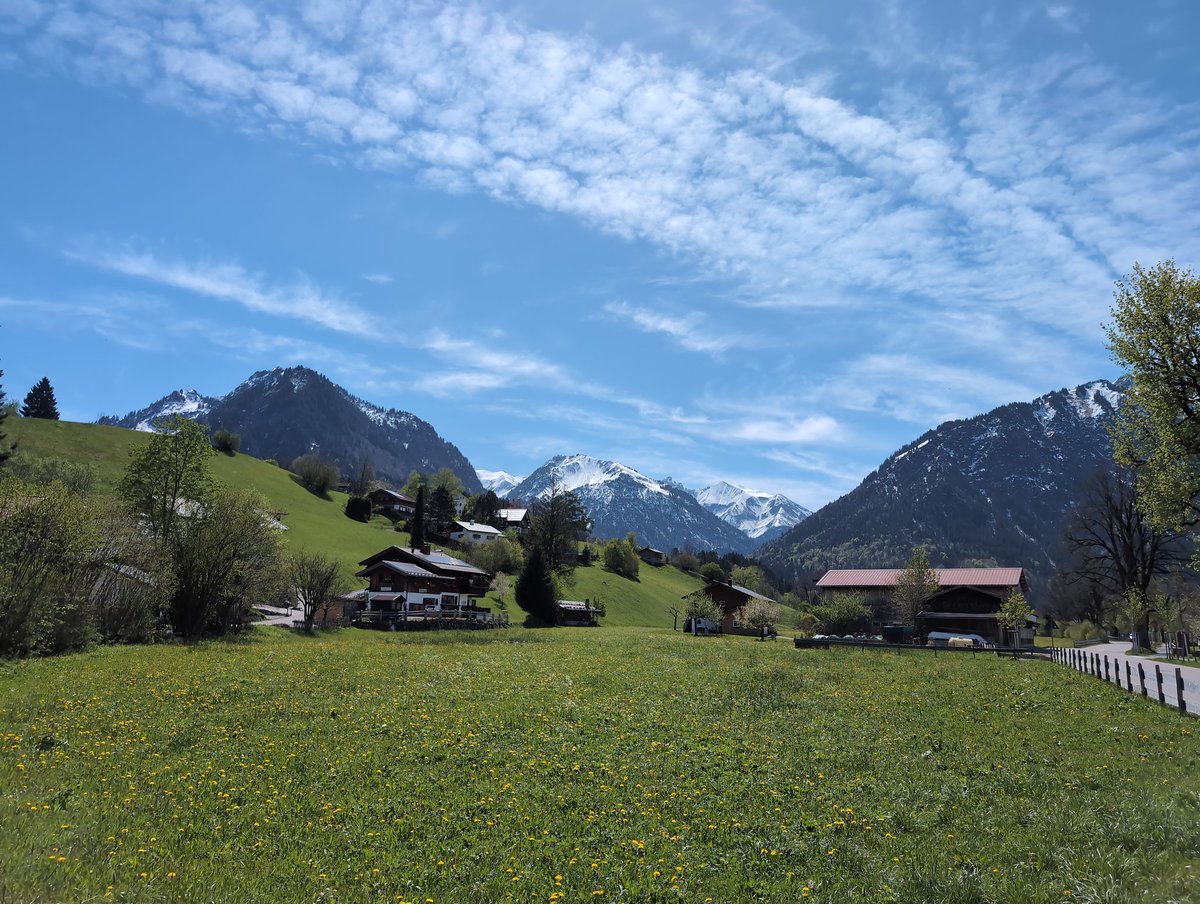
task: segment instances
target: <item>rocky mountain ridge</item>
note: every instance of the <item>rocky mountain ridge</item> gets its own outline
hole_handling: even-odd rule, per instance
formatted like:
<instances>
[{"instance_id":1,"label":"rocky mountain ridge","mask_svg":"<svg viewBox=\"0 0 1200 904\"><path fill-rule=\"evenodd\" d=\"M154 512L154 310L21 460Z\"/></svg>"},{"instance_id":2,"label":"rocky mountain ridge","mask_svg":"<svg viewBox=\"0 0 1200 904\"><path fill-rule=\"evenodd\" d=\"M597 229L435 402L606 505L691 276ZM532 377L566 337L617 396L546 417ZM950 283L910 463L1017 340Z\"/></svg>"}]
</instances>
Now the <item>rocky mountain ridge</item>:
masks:
<instances>
[{"instance_id":1,"label":"rocky mountain ridge","mask_svg":"<svg viewBox=\"0 0 1200 904\"><path fill-rule=\"evenodd\" d=\"M224 396L208 397L191 390L176 390L143 409L118 417L102 417L99 423L131 429L152 430L156 420L178 413L217 429L224 428L241 435L241 451L262 458L273 458L286 465L299 455L316 452L335 462L346 476L355 472L363 458L370 458L377 477L402 486L413 469L428 473L448 466L463 482L469 493L483 490L473 467L457 447L442 438L431 425L411 413L395 409L386 409L356 397L321 374L302 366L259 371Z\"/></svg>"},{"instance_id":2,"label":"rocky mountain ridge","mask_svg":"<svg viewBox=\"0 0 1200 904\"><path fill-rule=\"evenodd\" d=\"M933 566L1018 565L1027 569L1037 587L1054 572L1059 554L1058 531L1082 481L1112 456L1107 428L1125 393L1122 385L1100 380L1046 394L1030 402L1011 403L970 419L945 422L892 454L852 492L818 510L784 535L764 545L758 555L776 572L811 583L827 568L902 567L916 544L926 546Z\"/></svg>"}]
</instances>

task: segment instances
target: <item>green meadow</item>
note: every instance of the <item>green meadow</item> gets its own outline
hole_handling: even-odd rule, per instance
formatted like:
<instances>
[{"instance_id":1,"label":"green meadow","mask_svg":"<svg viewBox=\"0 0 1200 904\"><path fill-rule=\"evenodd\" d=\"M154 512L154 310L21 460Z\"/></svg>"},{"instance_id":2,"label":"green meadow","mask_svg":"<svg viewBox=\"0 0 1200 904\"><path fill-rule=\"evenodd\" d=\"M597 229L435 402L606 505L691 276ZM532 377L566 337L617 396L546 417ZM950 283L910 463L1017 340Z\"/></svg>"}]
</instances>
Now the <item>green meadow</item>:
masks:
<instances>
[{"instance_id":1,"label":"green meadow","mask_svg":"<svg viewBox=\"0 0 1200 904\"><path fill-rule=\"evenodd\" d=\"M246 641L119 648L0 665L0 901L564 901L1095 902L1200 901L1200 723L1045 662L857 650L811 651L739 637L695 638L665 629L603 628L398 635L346 629L309 638L278 629L256 629Z\"/></svg>"}]
</instances>

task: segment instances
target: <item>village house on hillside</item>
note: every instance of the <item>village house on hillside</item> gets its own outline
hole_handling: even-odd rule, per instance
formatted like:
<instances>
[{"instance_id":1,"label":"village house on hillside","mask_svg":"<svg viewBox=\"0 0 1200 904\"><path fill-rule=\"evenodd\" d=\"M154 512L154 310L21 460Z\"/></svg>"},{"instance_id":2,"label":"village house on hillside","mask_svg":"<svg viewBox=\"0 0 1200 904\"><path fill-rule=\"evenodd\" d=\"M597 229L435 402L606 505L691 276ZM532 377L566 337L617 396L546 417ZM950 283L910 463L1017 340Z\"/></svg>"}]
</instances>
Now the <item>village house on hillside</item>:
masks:
<instances>
[{"instance_id":1,"label":"village house on hillside","mask_svg":"<svg viewBox=\"0 0 1200 904\"><path fill-rule=\"evenodd\" d=\"M529 524L529 510L525 508L502 508L497 511L496 515L502 529L512 528L520 535L524 534Z\"/></svg>"},{"instance_id":2,"label":"village house on hillside","mask_svg":"<svg viewBox=\"0 0 1200 904\"><path fill-rule=\"evenodd\" d=\"M486 591L490 577L488 573L441 551L392 546L360 562L362 569L355 574L370 581L365 594L365 612L360 614L360 620L380 625L412 618L486 618L491 611L477 604Z\"/></svg>"},{"instance_id":3,"label":"village house on hillside","mask_svg":"<svg viewBox=\"0 0 1200 904\"><path fill-rule=\"evenodd\" d=\"M660 550L647 546L638 548L637 553L641 560L647 564L653 566L658 567L667 565L669 561L668 554Z\"/></svg>"},{"instance_id":4,"label":"village house on hillside","mask_svg":"<svg viewBox=\"0 0 1200 904\"><path fill-rule=\"evenodd\" d=\"M466 521L454 521L455 530L450 533L450 538L458 543L467 544L483 543L490 542L503 536L501 531L489 525Z\"/></svg>"},{"instance_id":5,"label":"village house on hillside","mask_svg":"<svg viewBox=\"0 0 1200 904\"><path fill-rule=\"evenodd\" d=\"M927 638L932 631L960 635L977 634L990 644L1001 644L1003 637L996 617L1003 601L1015 591L1028 595L1029 585L1023 569L1019 567L995 568L933 568L939 587L938 591L926 599L918 615L915 631L918 638ZM840 594L860 593L875 611L889 605L902 569L829 570L817 583L818 590L828 599ZM1021 632L1022 642L1032 643L1033 625L1027 625Z\"/></svg>"},{"instance_id":6,"label":"village house on hillside","mask_svg":"<svg viewBox=\"0 0 1200 904\"><path fill-rule=\"evenodd\" d=\"M410 518L415 512L416 500L398 491L386 488L375 488L368 496L373 510L380 513L387 514L399 519Z\"/></svg>"},{"instance_id":7,"label":"village house on hillside","mask_svg":"<svg viewBox=\"0 0 1200 904\"><path fill-rule=\"evenodd\" d=\"M722 615L720 626L721 631L727 633L735 633L735 614L753 600L759 600L771 602L770 598L742 586L720 581L714 581L684 596L683 599L699 595L707 596L721 607ZM751 631L746 631L740 633L758 633Z\"/></svg>"}]
</instances>

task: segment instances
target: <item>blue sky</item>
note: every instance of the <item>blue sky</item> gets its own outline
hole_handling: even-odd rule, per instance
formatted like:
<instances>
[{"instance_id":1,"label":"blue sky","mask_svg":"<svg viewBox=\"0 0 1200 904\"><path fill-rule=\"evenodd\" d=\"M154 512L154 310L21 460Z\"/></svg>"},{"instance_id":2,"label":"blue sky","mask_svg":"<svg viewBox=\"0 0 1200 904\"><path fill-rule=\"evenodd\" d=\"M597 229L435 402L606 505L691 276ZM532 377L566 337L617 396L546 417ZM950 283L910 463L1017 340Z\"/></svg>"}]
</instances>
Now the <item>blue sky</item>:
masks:
<instances>
[{"instance_id":1,"label":"blue sky","mask_svg":"<svg viewBox=\"0 0 1200 904\"><path fill-rule=\"evenodd\" d=\"M1102 340L1114 280L1138 262L1194 265L1200 226L1200 3L738 2L298 3L0 0L0 367L11 399L48 375L66 419L125 413L180 387L221 395L258 369L304 363L373 402L416 412L480 467L526 474L553 454L583 452L700 487L720 479L787 495L813 509L851 489L886 456L936 423L1116 373Z\"/></svg>"}]
</instances>

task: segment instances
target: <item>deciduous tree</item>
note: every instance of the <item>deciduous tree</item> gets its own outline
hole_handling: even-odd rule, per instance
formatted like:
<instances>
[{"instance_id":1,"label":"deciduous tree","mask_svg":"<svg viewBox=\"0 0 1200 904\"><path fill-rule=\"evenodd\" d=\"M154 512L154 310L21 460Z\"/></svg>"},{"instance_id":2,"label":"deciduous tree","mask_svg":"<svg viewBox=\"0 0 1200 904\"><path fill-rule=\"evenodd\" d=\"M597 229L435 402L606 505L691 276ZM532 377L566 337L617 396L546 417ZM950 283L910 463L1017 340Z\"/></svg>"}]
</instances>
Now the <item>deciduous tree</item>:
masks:
<instances>
[{"instance_id":1,"label":"deciduous tree","mask_svg":"<svg viewBox=\"0 0 1200 904\"><path fill-rule=\"evenodd\" d=\"M564 490L555 479L551 485L549 493L534 502L530 511L530 526L528 534L530 545L540 549L544 560L552 572L572 572L577 558L577 544L590 532L591 522L585 509L575 492Z\"/></svg>"},{"instance_id":2,"label":"deciduous tree","mask_svg":"<svg viewBox=\"0 0 1200 904\"><path fill-rule=\"evenodd\" d=\"M346 592L349 583L336 561L318 552L302 552L291 557L289 577L294 597L302 608L305 633L312 633L314 619L318 608L327 610L336 598Z\"/></svg>"},{"instance_id":3,"label":"deciduous tree","mask_svg":"<svg viewBox=\"0 0 1200 904\"><path fill-rule=\"evenodd\" d=\"M1064 572L1068 580L1089 582L1103 589L1110 600L1121 602L1134 590L1144 598L1155 579L1176 570L1189 557L1184 541L1173 531L1159 529L1144 516L1137 490L1138 477L1132 469L1118 465L1108 465L1100 468L1083 483L1077 505L1064 525L1063 541L1070 558Z\"/></svg>"},{"instance_id":4,"label":"deciduous tree","mask_svg":"<svg viewBox=\"0 0 1200 904\"><path fill-rule=\"evenodd\" d=\"M170 538L184 508L189 504L200 504L212 493L213 485L208 464L214 454L203 426L180 415L176 415L158 423L147 444L140 450L130 450L131 459L119 487L120 494L128 507L136 514L142 517L154 535L164 541Z\"/></svg>"},{"instance_id":5,"label":"deciduous tree","mask_svg":"<svg viewBox=\"0 0 1200 904\"><path fill-rule=\"evenodd\" d=\"M1013 632L1025 626L1028 619L1033 613L1023 593L1015 589L1002 603L997 613L997 623L1002 632ZM1017 646L1017 638L1013 638L1013 646Z\"/></svg>"},{"instance_id":6,"label":"deciduous tree","mask_svg":"<svg viewBox=\"0 0 1200 904\"><path fill-rule=\"evenodd\" d=\"M1114 360L1125 368L1133 381L1111 429L1117 461L1138 469L1138 489L1147 518L1160 529L1178 530L1200 524L1200 281L1191 270L1181 270L1170 259L1147 270L1136 263L1133 272L1116 283L1107 343Z\"/></svg>"},{"instance_id":7,"label":"deciduous tree","mask_svg":"<svg viewBox=\"0 0 1200 904\"><path fill-rule=\"evenodd\" d=\"M926 550L922 545L914 548L911 558L897 578L892 600L896 619L916 628L917 617L927 599L936 593L940 587L936 574L930 566Z\"/></svg>"}]
</instances>

